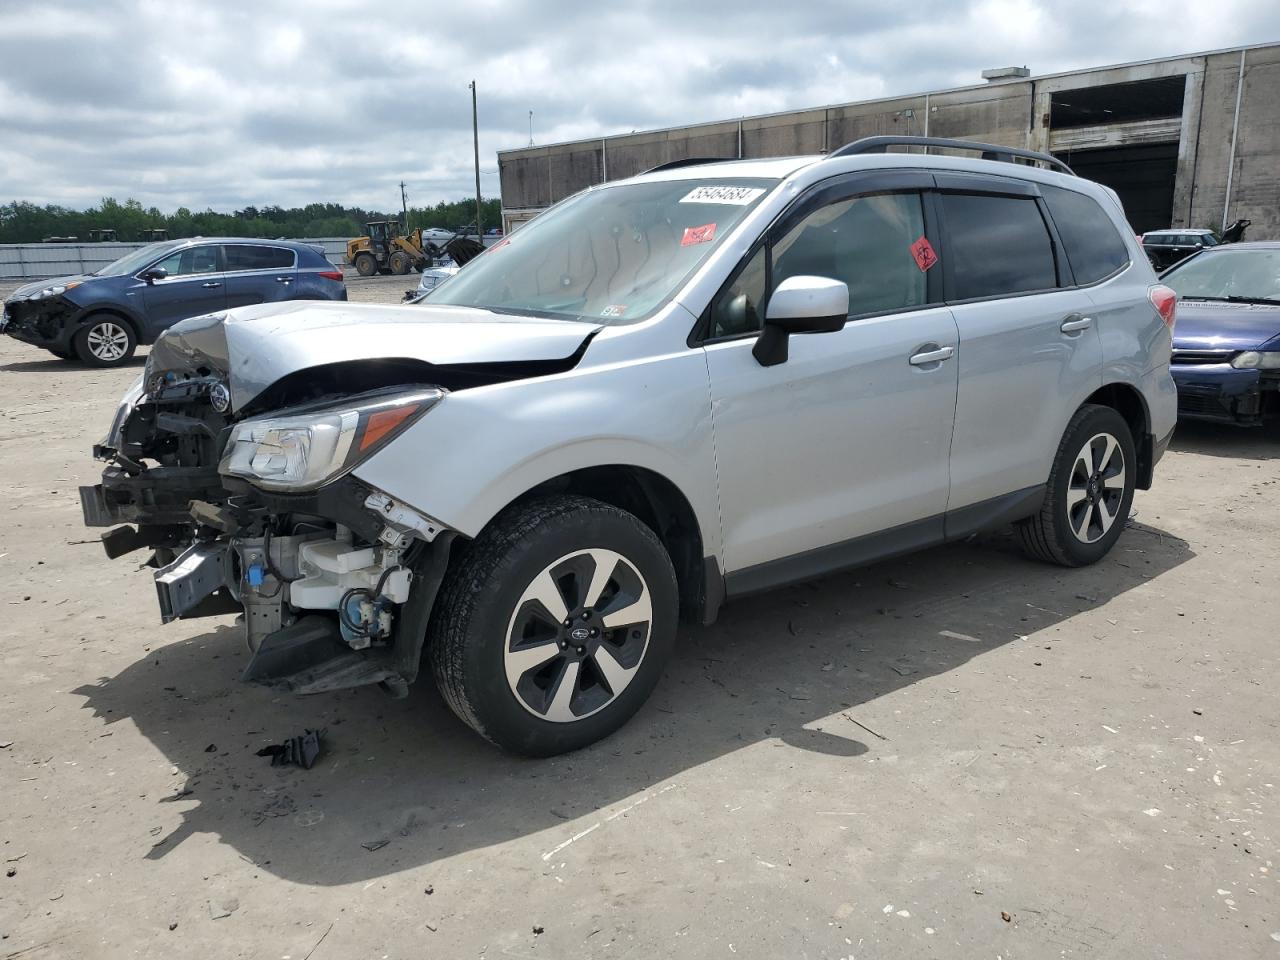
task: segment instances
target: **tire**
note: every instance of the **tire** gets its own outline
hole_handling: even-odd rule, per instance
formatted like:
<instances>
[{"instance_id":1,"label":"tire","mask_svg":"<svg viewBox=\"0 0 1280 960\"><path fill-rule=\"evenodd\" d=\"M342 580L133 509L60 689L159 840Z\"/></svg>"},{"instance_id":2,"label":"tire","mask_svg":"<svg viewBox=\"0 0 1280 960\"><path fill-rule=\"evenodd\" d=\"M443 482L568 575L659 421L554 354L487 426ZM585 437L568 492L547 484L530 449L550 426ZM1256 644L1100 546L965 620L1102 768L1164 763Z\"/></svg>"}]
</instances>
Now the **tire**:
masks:
<instances>
[{"instance_id":1,"label":"tire","mask_svg":"<svg viewBox=\"0 0 1280 960\"><path fill-rule=\"evenodd\" d=\"M495 518L447 573L432 619L428 643L435 683L454 712L480 735L511 753L542 757L579 749L616 731L643 704L658 681L674 644L678 610L677 582L670 559L656 535L635 516L610 505L580 496L560 496L517 505ZM596 568L610 570L607 580L596 581Z\"/></svg>"},{"instance_id":2,"label":"tire","mask_svg":"<svg viewBox=\"0 0 1280 960\"><path fill-rule=\"evenodd\" d=\"M123 365L132 357L137 345L136 337L129 323L111 314L100 314L89 317L74 337L73 344L76 355L85 364L94 367L111 367Z\"/></svg>"},{"instance_id":3,"label":"tire","mask_svg":"<svg viewBox=\"0 0 1280 960\"><path fill-rule=\"evenodd\" d=\"M361 253L356 255L354 265L359 275L363 277L369 277L375 275L378 271L378 265L377 260L371 253Z\"/></svg>"},{"instance_id":4,"label":"tire","mask_svg":"<svg viewBox=\"0 0 1280 960\"><path fill-rule=\"evenodd\" d=\"M389 265L391 272L395 275L406 275L412 268L412 261L408 254L401 251L397 251L390 256Z\"/></svg>"},{"instance_id":5,"label":"tire","mask_svg":"<svg viewBox=\"0 0 1280 960\"><path fill-rule=\"evenodd\" d=\"M1071 418L1057 451L1046 489L1045 499L1040 512L1017 525L1024 549L1036 559L1070 568L1095 563L1108 553L1120 535L1129 515L1135 488L1137 465L1136 449L1129 426L1117 410L1087 403Z\"/></svg>"},{"instance_id":6,"label":"tire","mask_svg":"<svg viewBox=\"0 0 1280 960\"><path fill-rule=\"evenodd\" d=\"M45 349L60 360L69 360L73 359L74 355L73 351L66 350L59 348L50 347Z\"/></svg>"}]
</instances>

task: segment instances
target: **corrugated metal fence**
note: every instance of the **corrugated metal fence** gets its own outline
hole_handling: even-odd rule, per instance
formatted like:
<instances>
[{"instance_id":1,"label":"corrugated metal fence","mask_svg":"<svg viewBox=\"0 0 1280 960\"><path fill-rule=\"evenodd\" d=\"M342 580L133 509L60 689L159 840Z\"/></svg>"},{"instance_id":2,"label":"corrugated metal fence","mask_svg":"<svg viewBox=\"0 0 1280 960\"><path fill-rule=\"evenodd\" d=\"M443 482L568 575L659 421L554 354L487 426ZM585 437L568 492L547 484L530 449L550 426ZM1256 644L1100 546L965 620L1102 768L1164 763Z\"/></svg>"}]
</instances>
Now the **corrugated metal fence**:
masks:
<instances>
[{"instance_id":1,"label":"corrugated metal fence","mask_svg":"<svg viewBox=\"0 0 1280 960\"><path fill-rule=\"evenodd\" d=\"M130 252L147 245L143 243L104 242L100 243L47 243L0 245L0 280L37 279L94 272ZM323 247L326 257L335 265L342 266L347 238L308 238L298 241Z\"/></svg>"}]
</instances>

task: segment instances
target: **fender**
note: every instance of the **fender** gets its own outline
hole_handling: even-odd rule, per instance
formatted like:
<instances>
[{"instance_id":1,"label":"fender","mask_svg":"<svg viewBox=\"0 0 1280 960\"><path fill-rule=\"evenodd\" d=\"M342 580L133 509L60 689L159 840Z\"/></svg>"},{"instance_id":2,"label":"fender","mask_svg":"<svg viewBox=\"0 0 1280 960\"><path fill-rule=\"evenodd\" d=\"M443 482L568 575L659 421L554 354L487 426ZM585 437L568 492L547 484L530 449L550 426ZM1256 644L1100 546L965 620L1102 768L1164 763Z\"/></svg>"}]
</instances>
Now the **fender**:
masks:
<instances>
[{"instance_id":1,"label":"fender","mask_svg":"<svg viewBox=\"0 0 1280 960\"><path fill-rule=\"evenodd\" d=\"M700 526L705 556L720 556L720 530L706 365L698 350L625 366L597 365L547 377L491 385L452 393L399 437L353 471L357 478L409 504L468 537L474 537L504 507L543 482L576 470L605 464L643 468L664 477L686 497Z\"/></svg>"}]
</instances>

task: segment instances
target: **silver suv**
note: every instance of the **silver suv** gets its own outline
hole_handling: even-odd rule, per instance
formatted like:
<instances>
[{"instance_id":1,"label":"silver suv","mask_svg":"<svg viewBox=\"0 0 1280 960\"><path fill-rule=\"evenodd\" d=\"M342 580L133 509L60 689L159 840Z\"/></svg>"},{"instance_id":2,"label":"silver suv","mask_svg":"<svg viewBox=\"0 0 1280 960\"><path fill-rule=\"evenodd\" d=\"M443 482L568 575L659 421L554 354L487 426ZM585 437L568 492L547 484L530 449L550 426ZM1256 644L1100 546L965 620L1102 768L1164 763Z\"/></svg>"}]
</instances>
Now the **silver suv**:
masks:
<instances>
[{"instance_id":1,"label":"silver suv","mask_svg":"<svg viewBox=\"0 0 1280 960\"><path fill-rule=\"evenodd\" d=\"M103 536L109 556L152 547L163 620L240 611L251 654L243 678L307 694L372 683L403 696L425 658L451 708L481 735L510 751L543 756L581 747L617 729L651 694L676 639L677 619L711 624L725 600L1013 523L1034 558L1071 567L1099 561L1121 535L1135 488L1147 488L1175 425L1176 394L1169 367L1174 294L1158 284L1114 194L1044 155L958 141L912 140L910 145L984 151L986 159L886 151L905 141L874 138L821 157L675 164L574 195L496 245L416 305L282 304L243 308L181 322L159 339L96 455L110 462L99 485L81 489L87 524L117 527Z\"/></svg>"}]
</instances>

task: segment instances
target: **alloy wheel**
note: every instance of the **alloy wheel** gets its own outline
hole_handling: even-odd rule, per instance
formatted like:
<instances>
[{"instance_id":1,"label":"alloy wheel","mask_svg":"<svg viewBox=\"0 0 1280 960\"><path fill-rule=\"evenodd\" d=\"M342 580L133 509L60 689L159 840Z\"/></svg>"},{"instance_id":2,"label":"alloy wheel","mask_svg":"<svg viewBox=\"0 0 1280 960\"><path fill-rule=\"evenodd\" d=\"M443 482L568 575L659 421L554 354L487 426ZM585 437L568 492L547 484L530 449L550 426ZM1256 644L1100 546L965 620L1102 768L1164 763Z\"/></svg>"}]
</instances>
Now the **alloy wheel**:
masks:
<instances>
[{"instance_id":1,"label":"alloy wheel","mask_svg":"<svg viewBox=\"0 0 1280 960\"><path fill-rule=\"evenodd\" d=\"M123 358L129 346L129 334L118 324L106 320L94 325L85 338L89 352L97 359L104 362L113 362Z\"/></svg>"},{"instance_id":2,"label":"alloy wheel","mask_svg":"<svg viewBox=\"0 0 1280 960\"><path fill-rule=\"evenodd\" d=\"M1116 522L1125 493L1126 483L1126 466L1123 451L1118 440L1110 433L1099 433L1089 439L1076 456L1068 482L1066 505L1069 525L1075 537L1083 543L1094 543L1103 538Z\"/></svg>"},{"instance_id":3,"label":"alloy wheel","mask_svg":"<svg viewBox=\"0 0 1280 960\"><path fill-rule=\"evenodd\" d=\"M648 648L653 614L649 588L638 569L620 553L602 548L589 548L566 555L545 567L524 590L510 619L504 650L504 665L508 684L517 701L528 711L541 719L558 723L571 723L596 713L617 699L636 675Z\"/></svg>"}]
</instances>

